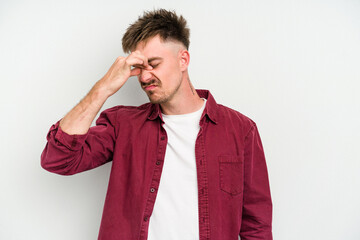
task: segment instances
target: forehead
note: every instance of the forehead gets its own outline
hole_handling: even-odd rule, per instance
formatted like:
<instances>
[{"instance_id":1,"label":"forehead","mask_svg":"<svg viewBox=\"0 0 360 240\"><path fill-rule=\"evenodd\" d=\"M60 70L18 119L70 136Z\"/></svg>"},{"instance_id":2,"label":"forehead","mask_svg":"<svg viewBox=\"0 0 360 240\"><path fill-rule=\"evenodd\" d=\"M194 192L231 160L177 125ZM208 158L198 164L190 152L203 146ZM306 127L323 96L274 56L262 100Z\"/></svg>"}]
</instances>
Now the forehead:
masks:
<instances>
[{"instance_id":1,"label":"forehead","mask_svg":"<svg viewBox=\"0 0 360 240\"><path fill-rule=\"evenodd\" d=\"M139 42L134 50L134 51L138 50L147 57L161 56L172 55L177 55L177 54L180 49L180 44L177 43L173 41L166 41L162 40L160 36L158 35L157 35L151 38L150 38L145 41Z\"/></svg>"}]
</instances>

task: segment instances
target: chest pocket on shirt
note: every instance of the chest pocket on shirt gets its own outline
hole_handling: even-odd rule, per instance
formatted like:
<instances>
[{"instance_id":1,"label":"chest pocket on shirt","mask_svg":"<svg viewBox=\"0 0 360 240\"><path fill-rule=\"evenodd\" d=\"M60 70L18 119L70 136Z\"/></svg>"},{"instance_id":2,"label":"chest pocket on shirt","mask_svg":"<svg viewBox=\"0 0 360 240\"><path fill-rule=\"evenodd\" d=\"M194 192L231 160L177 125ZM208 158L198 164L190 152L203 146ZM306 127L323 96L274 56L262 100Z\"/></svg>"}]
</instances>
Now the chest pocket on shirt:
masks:
<instances>
[{"instance_id":1,"label":"chest pocket on shirt","mask_svg":"<svg viewBox=\"0 0 360 240\"><path fill-rule=\"evenodd\" d=\"M228 194L235 195L242 193L243 189L243 162L240 156L220 156L218 157L219 163L219 168L220 188L221 190L228 193Z\"/></svg>"}]
</instances>

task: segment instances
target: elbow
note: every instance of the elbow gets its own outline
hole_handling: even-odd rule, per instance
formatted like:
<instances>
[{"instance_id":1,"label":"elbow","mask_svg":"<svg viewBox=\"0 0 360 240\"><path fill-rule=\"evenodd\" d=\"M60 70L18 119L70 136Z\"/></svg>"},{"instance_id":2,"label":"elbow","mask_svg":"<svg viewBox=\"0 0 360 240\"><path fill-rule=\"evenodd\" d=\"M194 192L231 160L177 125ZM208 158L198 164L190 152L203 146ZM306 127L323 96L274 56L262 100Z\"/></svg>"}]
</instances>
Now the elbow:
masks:
<instances>
[{"instance_id":1,"label":"elbow","mask_svg":"<svg viewBox=\"0 0 360 240\"><path fill-rule=\"evenodd\" d=\"M49 172L54 173L61 175L71 175L75 173L71 173L70 168L70 167L66 158L62 158L59 156L47 154L46 147L41 155L41 157L40 164L43 169Z\"/></svg>"},{"instance_id":2,"label":"elbow","mask_svg":"<svg viewBox=\"0 0 360 240\"><path fill-rule=\"evenodd\" d=\"M41 155L40 162L41 167L45 170L50 171L50 166L47 156L46 152L46 148L45 148Z\"/></svg>"}]
</instances>

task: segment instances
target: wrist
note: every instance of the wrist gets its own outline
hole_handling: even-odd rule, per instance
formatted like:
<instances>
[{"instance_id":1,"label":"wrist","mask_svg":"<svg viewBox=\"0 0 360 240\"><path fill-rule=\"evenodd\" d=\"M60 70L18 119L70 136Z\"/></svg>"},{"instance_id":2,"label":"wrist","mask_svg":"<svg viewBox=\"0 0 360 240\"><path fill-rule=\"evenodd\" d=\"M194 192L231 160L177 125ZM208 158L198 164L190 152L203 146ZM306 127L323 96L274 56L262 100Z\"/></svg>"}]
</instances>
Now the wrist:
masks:
<instances>
[{"instance_id":1,"label":"wrist","mask_svg":"<svg viewBox=\"0 0 360 240\"><path fill-rule=\"evenodd\" d=\"M95 100L99 99L98 100L104 101L105 100L113 94L107 85L104 79L101 79L96 83L91 91L93 96L93 99Z\"/></svg>"}]
</instances>

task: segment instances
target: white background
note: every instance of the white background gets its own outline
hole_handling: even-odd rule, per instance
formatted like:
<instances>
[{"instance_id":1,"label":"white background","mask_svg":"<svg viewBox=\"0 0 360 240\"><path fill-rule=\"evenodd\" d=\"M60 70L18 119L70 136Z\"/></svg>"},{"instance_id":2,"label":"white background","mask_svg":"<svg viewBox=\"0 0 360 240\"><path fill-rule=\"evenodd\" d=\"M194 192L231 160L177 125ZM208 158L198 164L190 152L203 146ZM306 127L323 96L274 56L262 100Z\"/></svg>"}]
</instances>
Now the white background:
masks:
<instances>
[{"instance_id":1,"label":"white background","mask_svg":"<svg viewBox=\"0 0 360 240\"><path fill-rule=\"evenodd\" d=\"M97 237L111 164L78 175L67 177L52 174L40 168L40 156L46 142L46 135L51 125L62 117L83 98L97 80L103 76L117 57L122 54L121 39L126 28L144 11L160 7L175 10L186 18L191 29L190 55L191 53L190 77L195 87L209 89L218 102L233 108L252 118L258 125L266 154L274 207L273 234L275 240L356 240L360 239L360 140L360 1L334 0L296 0L182 1L101 1L80 0L47 1L1 0L0 5L0 134L0 239L9 240L64 240L89 240ZM135 79L130 79L123 88L106 102L103 109L119 104L140 105L148 100Z\"/></svg>"}]
</instances>

